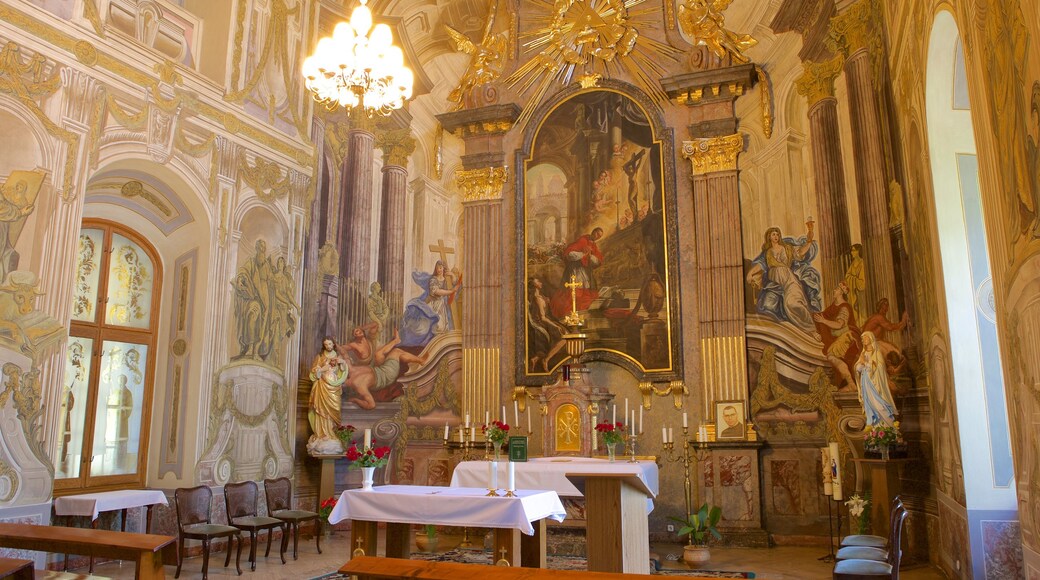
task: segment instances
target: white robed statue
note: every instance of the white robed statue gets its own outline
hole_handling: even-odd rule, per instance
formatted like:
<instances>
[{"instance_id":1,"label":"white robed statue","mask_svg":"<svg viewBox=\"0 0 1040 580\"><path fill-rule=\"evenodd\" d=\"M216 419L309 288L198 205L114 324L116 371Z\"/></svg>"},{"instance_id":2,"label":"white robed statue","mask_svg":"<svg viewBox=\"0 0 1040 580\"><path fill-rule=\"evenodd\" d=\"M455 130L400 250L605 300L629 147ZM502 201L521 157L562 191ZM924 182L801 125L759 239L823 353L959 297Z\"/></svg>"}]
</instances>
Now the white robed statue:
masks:
<instances>
[{"instance_id":1,"label":"white robed statue","mask_svg":"<svg viewBox=\"0 0 1040 580\"><path fill-rule=\"evenodd\" d=\"M862 350L859 358L856 363L855 368L859 375L859 399L863 407L867 426L880 425L892 427L895 423L896 408L890 388L885 359L874 334L868 331L862 333Z\"/></svg>"}]
</instances>

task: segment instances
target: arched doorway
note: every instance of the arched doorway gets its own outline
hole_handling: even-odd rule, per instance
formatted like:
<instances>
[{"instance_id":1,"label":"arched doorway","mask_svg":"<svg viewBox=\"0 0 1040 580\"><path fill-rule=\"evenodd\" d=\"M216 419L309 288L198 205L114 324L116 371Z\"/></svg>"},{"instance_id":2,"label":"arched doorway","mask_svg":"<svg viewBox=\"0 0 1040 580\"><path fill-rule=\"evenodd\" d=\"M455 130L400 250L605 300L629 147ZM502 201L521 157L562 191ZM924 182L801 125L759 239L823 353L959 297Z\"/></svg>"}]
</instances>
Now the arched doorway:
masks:
<instances>
[{"instance_id":1,"label":"arched doorway","mask_svg":"<svg viewBox=\"0 0 1040 580\"><path fill-rule=\"evenodd\" d=\"M1018 520L1015 484L1003 374L997 332L992 281L979 178L979 170L967 73L959 29L952 14L942 10L935 17L929 44L926 77L927 134L934 195L936 223L943 275L943 293L945 297L960 451L963 466L964 506L947 497L939 498L966 519L972 572L975 577L987 577L995 563L985 547L994 541L993 523L1006 524ZM968 563L954 553L947 564L961 574Z\"/></svg>"}]
</instances>

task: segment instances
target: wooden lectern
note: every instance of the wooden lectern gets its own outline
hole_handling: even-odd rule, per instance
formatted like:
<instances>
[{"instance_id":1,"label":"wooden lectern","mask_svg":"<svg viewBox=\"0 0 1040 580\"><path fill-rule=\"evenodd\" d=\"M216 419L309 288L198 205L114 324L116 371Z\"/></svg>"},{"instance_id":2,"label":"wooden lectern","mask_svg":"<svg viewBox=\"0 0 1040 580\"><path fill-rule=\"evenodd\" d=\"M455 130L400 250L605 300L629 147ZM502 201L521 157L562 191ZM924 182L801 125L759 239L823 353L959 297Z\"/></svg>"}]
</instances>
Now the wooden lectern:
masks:
<instances>
[{"instance_id":1,"label":"wooden lectern","mask_svg":"<svg viewBox=\"0 0 1040 580\"><path fill-rule=\"evenodd\" d=\"M567 478L584 494L586 505L588 571L647 574L649 565L649 550L647 499L655 495L638 476L632 474L586 473L566 473Z\"/></svg>"}]
</instances>

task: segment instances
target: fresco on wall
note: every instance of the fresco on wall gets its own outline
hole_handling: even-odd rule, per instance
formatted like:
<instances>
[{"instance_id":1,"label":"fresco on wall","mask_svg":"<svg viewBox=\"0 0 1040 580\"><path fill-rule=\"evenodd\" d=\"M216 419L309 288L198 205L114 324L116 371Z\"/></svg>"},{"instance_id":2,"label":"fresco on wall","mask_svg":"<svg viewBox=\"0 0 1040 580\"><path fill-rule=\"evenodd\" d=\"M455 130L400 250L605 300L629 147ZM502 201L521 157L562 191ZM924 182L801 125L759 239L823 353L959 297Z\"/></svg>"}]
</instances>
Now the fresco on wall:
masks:
<instances>
[{"instance_id":1,"label":"fresco on wall","mask_svg":"<svg viewBox=\"0 0 1040 580\"><path fill-rule=\"evenodd\" d=\"M645 112L634 100L613 91L600 90L578 94L557 106L539 126L524 167L522 201L524 226L519 243L524 249L521 287L525 289L519 318L526 320L525 331L518 339L523 345L523 368L518 370L522 381L543 382L565 361L564 318L575 309L585 320L586 358L614 360L639 375L674 372L672 349L677 340L669 293L674 271L666 239L671 214L666 210L661 145Z\"/></svg>"},{"instance_id":2,"label":"fresco on wall","mask_svg":"<svg viewBox=\"0 0 1040 580\"><path fill-rule=\"evenodd\" d=\"M262 239L255 241L255 253L240 268L232 282L234 297L235 333L240 350L231 360L252 359L276 364L281 364L273 354L281 351L286 340L295 334L299 308L294 298L294 280L284 257L267 256L267 243Z\"/></svg>"}]
</instances>

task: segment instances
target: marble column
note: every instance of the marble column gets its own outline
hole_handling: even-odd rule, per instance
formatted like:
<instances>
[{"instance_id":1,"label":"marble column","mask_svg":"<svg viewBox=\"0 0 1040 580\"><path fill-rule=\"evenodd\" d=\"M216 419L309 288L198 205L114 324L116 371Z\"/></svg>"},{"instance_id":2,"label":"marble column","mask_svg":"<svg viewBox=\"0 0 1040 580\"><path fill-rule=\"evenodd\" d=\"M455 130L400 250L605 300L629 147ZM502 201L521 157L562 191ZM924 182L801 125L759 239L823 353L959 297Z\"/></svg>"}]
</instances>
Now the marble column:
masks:
<instances>
[{"instance_id":1,"label":"marble column","mask_svg":"<svg viewBox=\"0 0 1040 580\"><path fill-rule=\"evenodd\" d=\"M838 56L827 61L804 63L805 72L796 82L797 91L807 99L810 130L810 143L813 162L814 185L819 206L818 226L822 280L824 289L834 288L844 277L851 245L844 173L836 101L833 82L842 71L842 58Z\"/></svg>"},{"instance_id":2,"label":"marble column","mask_svg":"<svg viewBox=\"0 0 1040 580\"><path fill-rule=\"evenodd\" d=\"M704 401L729 400L746 401L748 392L745 337L744 283L737 156L744 150L744 135L738 133L719 137L696 139L683 142L682 156L691 161L692 171L698 275L698 309L701 314L700 330L704 393Z\"/></svg>"},{"instance_id":3,"label":"marble column","mask_svg":"<svg viewBox=\"0 0 1040 580\"><path fill-rule=\"evenodd\" d=\"M405 277L405 235L407 183L407 162L416 145L415 139L410 136L410 129L406 128L380 131L376 139L377 146L383 151L383 165L382 169L380 231L382 242L379 247L377 270L377 280L380 284L388 307L388 317L384 326L384 341L393 335L386 330L396 328L404 306L403 300Z\"/></svg>"},{"instance_id":4,"label":"marble column","mask_svg":"<svg viewBox=\"0 0 1040 580\"><path fill-rule=\"evenodd\" d=\"M866 285L865 300L870 312L881 297L898 303L893 254L889 228L888 185L890 180L885 154L883 119L880 108L880 95L875 88L880 86L884 63L884 53L879 7L876 0L860 0L831 20L830 41L845 57L845 65L855 158L855 171L860 215L863 256L866 267Z\"/></svg>"},{"instance_id":5,"label":"marble column","mask_svg":"<svg viewBox=\"0 0 1040 580\"><path fill-rule=\"evenodd\" d=\"M372 173L375 135L361 123L356 123L347 135L347 149L342 168L342 199L338 241L341 280L339 306L339 332L345 336L351 329L367 320L367 297L371 276L374 242L371 229L372 200L374 195Z\"/></svg>"}]
</instances>

